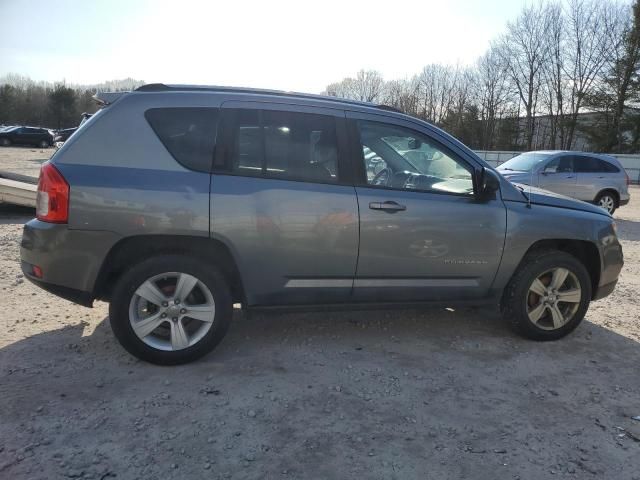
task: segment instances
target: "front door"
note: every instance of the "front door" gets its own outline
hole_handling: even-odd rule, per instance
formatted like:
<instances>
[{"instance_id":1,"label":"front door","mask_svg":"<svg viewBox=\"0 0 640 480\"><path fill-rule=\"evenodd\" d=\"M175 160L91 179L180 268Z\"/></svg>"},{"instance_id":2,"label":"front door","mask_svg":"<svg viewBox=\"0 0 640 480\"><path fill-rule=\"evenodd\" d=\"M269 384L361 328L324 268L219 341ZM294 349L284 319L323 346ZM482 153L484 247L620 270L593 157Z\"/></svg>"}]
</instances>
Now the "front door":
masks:
<instances>
[{"instance_id":1,"label":"front door","mask_svg":"<svg viewBox=\"0 0 640 480\"><path fill-rule=\"evenodd\" d=\"M574 160L572 155L563 155L550 160L543 166L538 178L538 184L540 188L564 195L569 196L575 196L577 176L574 170Z\"/></svg>"},{"instance_id":2,"label":"front door","mask_svg":"<svg viewBox=\"0 0 640 480\"><path fill-rule=\"evenodd\" d=\"M473 177L479 166L454 151L458 147L447 148L447 138L436 138L437 132L428 133L411 123L375 115L350 114L351 137L357 137L355 160L359 167L359 184L356 188L360 215L360 248L354 288L354 299L359 300L392 301L412 301L478 298L488 294L502 256L506 224L505 206L499 197L484 202L475 198Z\"/></svg>"}]
</instances>

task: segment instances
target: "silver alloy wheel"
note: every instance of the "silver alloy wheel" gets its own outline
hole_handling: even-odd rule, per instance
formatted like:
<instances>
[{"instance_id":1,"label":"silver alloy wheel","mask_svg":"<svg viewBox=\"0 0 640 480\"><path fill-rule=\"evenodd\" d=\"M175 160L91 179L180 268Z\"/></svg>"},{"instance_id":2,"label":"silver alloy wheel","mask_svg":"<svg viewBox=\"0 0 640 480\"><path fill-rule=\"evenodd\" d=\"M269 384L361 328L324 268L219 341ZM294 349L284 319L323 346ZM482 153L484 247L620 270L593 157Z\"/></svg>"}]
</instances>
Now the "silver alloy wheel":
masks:
<instances>
[{"instance_id":1,"label":"silver alloy wheel","mask_svg":"<svg viewBox=\"0 0 640 480\"><path fill-rule=\"evenodd\" d=\"M599 198L599 200L598 205L606 210L610 213L614 210L615 206L615 201L612 197L611 195L606 195L606 194Z\"/></svg>"},{"instance_id":2,"label":"silver alloy wheel","mask_svg":"<svg viewBox=\"0 0 640 480\"><path fill-rule=\"evenodd\" d=\"M566 268L559 267L544 272L534 280L529 288L526 300L528 318L538 327L545 330L554 330L562 327L568 323L574 316L579 307L582 296L580 284L576 276Z\"/></svg>"},{"instance_id":3,"label":"silver alloy wheel","mask_svg":"<svg viewBox=\"0 0 640 480\"><path fill-rule=\"evenodd\" d=\"M188 348L199 342L212 327L215 316L215 304L212 293L205 284L192 275L180 272L166 272L147 279L135 292L130 302L129 319L132 329L139 338L148 345L159 350L172 351Z\"/></svg>"},{"instance_id":4,"label":"silver alloy wheel","mask_svg":"<svg viewBox=\"0 0 640 480\"><path fill-rule=\"evenodd\" d=\"M49 146L48 142L47 142L43 140L43 141L40 142L40 147L43 149L48 147Z\"/></svg>"}]
</instances>

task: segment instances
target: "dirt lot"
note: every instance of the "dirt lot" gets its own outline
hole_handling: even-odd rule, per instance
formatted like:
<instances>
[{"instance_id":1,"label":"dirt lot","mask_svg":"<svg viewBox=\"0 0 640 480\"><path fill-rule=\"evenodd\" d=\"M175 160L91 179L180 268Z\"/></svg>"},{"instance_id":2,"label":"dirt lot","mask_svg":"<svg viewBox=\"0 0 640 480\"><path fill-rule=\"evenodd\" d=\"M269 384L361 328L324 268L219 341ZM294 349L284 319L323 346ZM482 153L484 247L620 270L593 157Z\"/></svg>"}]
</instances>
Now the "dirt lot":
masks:
<instances>
[{"instance_id":1,"label":"dirt lot","mask_svg":"<svg viewBox=\"0 0 640 480\"><path fill-rule=\"evenodd\" d=\"M41 164L50 158L56 150L55 148L49 148L43 149L31 147L0 147L0 171L14 173L34 177L38 177Z\"/></svg>"},{"instance_id":2,"label":"dirt lot","mask_svg":"<svg viewBox=\"0 0 640 480\"><path fill-rule=\"evenodd\" d=\"M640 479L640 422L630 418L640 413L640 189L633 188L631 205L616 213L627 262L615 294L592 305L583 324L569 338L552 343L539 344L516 337L492 310L383 311L245 316L238 310L228 336L214 353L194 364L170 368L141 363L130 356L112 338L105 303L88 310L50 295L23 280L18 263L21 226L31 214L30 210L0 209L0 279L2 314L0 321L0 479L109 478L174 478L178 479L257 478L535 479L548 478Z\"/></svg>"}]
</instances>

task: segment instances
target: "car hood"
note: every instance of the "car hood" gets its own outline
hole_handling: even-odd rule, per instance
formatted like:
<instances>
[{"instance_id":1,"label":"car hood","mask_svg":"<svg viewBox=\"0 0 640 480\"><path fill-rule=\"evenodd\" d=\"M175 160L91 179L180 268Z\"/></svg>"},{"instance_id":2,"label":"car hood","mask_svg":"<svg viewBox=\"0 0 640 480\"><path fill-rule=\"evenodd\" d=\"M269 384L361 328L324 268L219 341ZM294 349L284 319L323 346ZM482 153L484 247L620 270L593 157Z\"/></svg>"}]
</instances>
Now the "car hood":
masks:
<instances>
[{"instance_id":1,"label":"car hood","mask_svg":"<svg viewBox=\"0 0 640 480\"><path fill-rule=\"evenodd\" d=\"M517 188L521 189L524 195L529 198L532 204L545 205L555 207L584 211L598 214L606 216L610 216L607 211L595 205L585 202L576 199L528 185L520 184L513 182Z\"/></svg>"},{"instance_id":2,"label":"car hood","mask_svg":"<svg viewBox=\"0 0 640 480\"><path fill-rule=\"evenodd\" d=\"M496 170L505 178L511 182L525 183L529 184L531 180L531 172L508 170L502 170L498 167Z\"/></svg>"}]
</instances>

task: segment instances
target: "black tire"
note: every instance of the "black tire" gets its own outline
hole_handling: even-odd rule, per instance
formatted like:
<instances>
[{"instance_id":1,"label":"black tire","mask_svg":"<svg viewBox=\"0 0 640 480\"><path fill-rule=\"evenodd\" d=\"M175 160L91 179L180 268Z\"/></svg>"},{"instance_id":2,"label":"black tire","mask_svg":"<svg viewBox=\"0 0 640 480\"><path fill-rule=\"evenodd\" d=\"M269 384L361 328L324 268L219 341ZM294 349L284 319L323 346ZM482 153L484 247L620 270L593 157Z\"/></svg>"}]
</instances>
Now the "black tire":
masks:
<instances>
[{"instance_id":1,"label":"black tire","mask_svg":"<svg viewBox=\"0 0 640 480\"><path fill-rule=\"evenodd\" d=\"M618 195L614 192L610 190L606 190L599 193L594 201L596 205L600 206L600 202L606 197L609 197L613 203L613 208L607 211L612 215L619 206Z\"/></svg>"},{"instance_id":2,"label":"black tire","mask_svg":"<svg viewBox=\"0 0 640 480\"><path fill-rule=\"evenodd\" d=\"M0 140L0 144L5 147L7 147L11 146L12 143L10 139L6 138L4 138Z\"/></svg>"},{"instance_id":3,"label":"black tire","mask_svg":"<svg viewBox=\"0 0 640 480\"><path fill-rule=\"evenodd\" d=\"M509 322L516 332L527 338L539 341L557 340L567 335L578 326L586 314L592 295L592 288L590 275L584 265L577 258L565 252L554 250L539 250L528 253L506 288L502 300L502 309L503 317ZM578 307L573 316L567 323L558 329L548 330L541 328L531 321L527 312L527 301L530 287L536 278L548 271L559 267L566 268L578 279L582 293Z\"/></svg>"},{"instance_id":4,"label":"black tire","mask_svg":"<svg viewBox=\"0 0 640 480\"><path fill-rule=\"evenodd\" d=\"M46 148L48 148L50 145L49 141L43 140L42 141L41 140L37 146L43 149Z\"/></svg>"},{"instance_id":5,"label":"black tire","mask_svg":"<svg viewBox=\"0 0 640 480\"><path fill-rule=\"evenodd\" d=\"M173 365L187 363L197 359L212 351L226 334L231 321L233 309L232 298L225 277L213 266L192 257L180 255L161 255L146 260L134 266L120 277L113 292L109 309L110 324L117 339L128 352L142 360L159 365ZM140 285L150 278L166 272L180 272L192 275L205 284L212 294L215 302L215 314L212 326L203 338L193 345L182 350L166 351L151 347L141 340L134 331L129 320L129 305L134 294Z\"/></svg>"}]
</instances>

